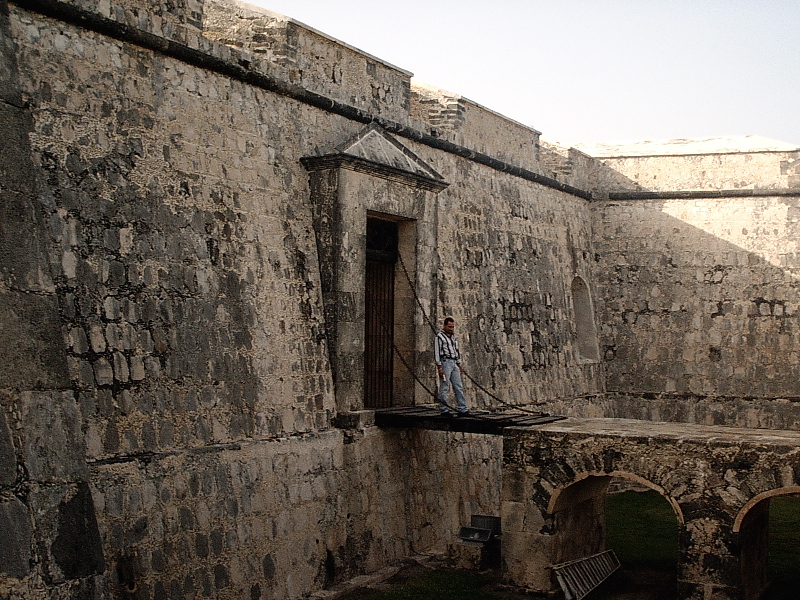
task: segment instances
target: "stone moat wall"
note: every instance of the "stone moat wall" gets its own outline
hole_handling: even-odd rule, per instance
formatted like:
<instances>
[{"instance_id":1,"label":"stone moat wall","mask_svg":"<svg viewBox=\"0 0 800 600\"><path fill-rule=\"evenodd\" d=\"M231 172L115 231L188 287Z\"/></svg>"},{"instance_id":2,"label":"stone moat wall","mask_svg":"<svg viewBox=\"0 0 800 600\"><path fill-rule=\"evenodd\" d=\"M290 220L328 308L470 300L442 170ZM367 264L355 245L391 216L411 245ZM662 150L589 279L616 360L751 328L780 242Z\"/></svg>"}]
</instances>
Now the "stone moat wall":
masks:
<instances>
[{"instance_id":1,"label":"stone moat wall","mask_svg":"<svg viewBox=\"0 0 800 600\"><path fill-rule=\"evenodd\" d=\"M322 276L308 179L299 158L327 153L362 129L364 114L384 115L432 136L435 127L419 120L431 111L410 109L408 75L309 31L299 31L341 61L343 78L359 59L366 71L333 94L336 67L293 81L287 65L249 49L230 48L201 35L201 4L142 7L86 3L2 4L2 127L7 140L1 152L3 342L2 393L0 529L15 542L0 555L2 593L17 598L299 597L421 550L442 549L472 514L499 514L500 440L439 433L387 434L367 424L351 431L332 427L336 406L322 298ZM457 316L471 374L510 402L528 404L541 397L601 391L601 366L574 360L569 289L576 272L591 283L595 264L588 201L418 141L411 134L399 140L448 180L450 187L432 198L434 219L416 228L436 228L435 288L426 302L435 321L450 311ZM447 135L477 153L503 146L503 130L521 154L502 157L531 169L537 165L538 134L468 103L480 126L451 121ZM303 100L303 90L328 93L356 108L350 118ZM429 346L422 338L417 361L429 386L435 383ZM275 92L265 80L285 76L290 85ZM473 405L493 402L470 389Z\"/></svg>"},{"instance_id":2,"label":"stone moat wall","mask_svg":"<svg viewBox=\"0 0 800 600\"><path fill-rule=\"evenodd\" d=\"M15 542L0 550L0 592L13 598L298 598L420 551L442 550L473 514L499 515L501 506L502 441L499 438L438 432L385 432L372 426L359 386L343 376L343 359L363 354L363 277L366 214L401 220L402 249L422 308L409 287L397 291L413 323L401 323L408 357L422 383L435 387L428 319L455 315L467 369L496 399L469 384L470 405L497 409L499 401L521 406L544 402L550 412L650 419L745 419L746 426L795 428L794 155L764 157L759 169L738 169L737 189L777 187L773 197L623 198L626 193L678 192L695 181L683 174L671 186L641 183L663 163L619 163L540 143L539 134L466 99L411 82L411 74L277 14L227 2L0 2L0 531ZM382 130L378 137L436 180L342 156L343 147L371 123ZM409 381L402 399L420 403L432 401L421 385ZM338 156L336 167L309 172L300 160ZM697 189L721 190L730 178ZM347 377L362 378L356 359Z\"/></svg>"}]
</instances>

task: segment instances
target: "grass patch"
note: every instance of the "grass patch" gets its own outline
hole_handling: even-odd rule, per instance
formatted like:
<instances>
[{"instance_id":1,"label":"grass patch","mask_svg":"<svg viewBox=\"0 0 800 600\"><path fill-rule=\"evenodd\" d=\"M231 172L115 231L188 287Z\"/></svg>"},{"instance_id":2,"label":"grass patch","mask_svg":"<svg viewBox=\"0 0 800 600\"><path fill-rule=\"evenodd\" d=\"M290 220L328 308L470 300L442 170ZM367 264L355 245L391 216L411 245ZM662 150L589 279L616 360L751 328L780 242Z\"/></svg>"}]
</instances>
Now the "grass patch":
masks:
<instances>
[{"instance_id":1,"label":"grass patch","mask_svg":"<svg viewBox=\"0 0 800 600\"><path fill-rule=\"evenodd\" d=\"M770 499L769 516L769 577L781 580L798 580L800 571L800 499L789 497L775 497Z\"/></svg>"},{"instance_id":2,"label":"grass patch","mask_svg":"<svg viewBox=\"0 0 800 600\"><path fill-rule=\"evenodd\" d=\"M678 548L678 529L677 518L668 501L655 491L639 492L628 491L606 496L606 547L614 550L621 563L627 568L642 568L675 569L677 564Z\"/></svg>"},{"instance_id":3,"label":"grass patch","mask_svg":"<svg viewBox=\"0 0 800 600\"><path fill-rule=\"evenodd\" d=\"M427 572L407 582L402 586L386 590L365 592L363 596L359 593L358 600L416 600L425 599L448 600L498 600L519 599L519 595L496 592L489 589L494 583L492 578L482 574L465 571L438 570Z\"/></svg>"}]
</instances>

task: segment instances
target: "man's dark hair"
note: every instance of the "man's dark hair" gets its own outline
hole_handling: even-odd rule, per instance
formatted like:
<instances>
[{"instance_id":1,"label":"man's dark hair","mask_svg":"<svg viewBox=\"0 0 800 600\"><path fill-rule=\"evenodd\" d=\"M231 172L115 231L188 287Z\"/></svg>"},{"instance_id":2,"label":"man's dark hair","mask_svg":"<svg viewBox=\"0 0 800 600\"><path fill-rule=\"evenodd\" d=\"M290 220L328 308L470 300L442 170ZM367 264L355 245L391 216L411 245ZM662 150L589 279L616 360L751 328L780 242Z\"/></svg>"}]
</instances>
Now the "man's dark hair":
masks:
<instances>
[{"instance_id":1,"label":"man's dark hair","mask_svg":"<svg viewBox=\"0 0 800 600\"><path fill-rule=\"evenodd\" d=\"M454 319L451 317L446 317L443 324L446 325L451 322L455 323L454 322Z\"/></svg>"}]
</instances>

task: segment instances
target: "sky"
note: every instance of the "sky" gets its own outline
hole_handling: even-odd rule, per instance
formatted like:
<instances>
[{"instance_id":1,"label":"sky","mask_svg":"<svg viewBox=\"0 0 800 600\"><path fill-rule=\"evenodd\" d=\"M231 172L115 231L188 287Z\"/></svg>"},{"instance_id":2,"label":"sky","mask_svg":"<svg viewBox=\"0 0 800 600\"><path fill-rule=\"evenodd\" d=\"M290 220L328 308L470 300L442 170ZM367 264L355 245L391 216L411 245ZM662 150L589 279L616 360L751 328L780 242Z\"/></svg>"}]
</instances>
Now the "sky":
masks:
<instances>
[{"instance_id":1,"label":"sky","mask_svg":"<svg viewBox=\"0 0 800 600\"><path fill-rule=\"evenodd\" d=\"M571 143L600 141L611 142L754 135L800 145L800 0L393 0L247 0L252 3L293 18L412 73L415 80L455 93L540 131L544 140Z\"/></svg>"}]
</instances>

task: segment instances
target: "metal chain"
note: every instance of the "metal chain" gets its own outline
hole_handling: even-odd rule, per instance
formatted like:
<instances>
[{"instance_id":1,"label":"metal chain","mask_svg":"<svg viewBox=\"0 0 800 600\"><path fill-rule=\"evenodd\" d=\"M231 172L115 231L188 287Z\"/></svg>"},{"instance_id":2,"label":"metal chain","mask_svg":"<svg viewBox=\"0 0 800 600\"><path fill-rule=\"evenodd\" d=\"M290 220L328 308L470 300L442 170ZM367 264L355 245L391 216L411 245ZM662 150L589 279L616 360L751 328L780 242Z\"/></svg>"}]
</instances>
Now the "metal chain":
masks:
<instances>
[{"instance_id":1,"label":"metal chain","mask_svg":"<svg viewBox=\"0 0 800 600\"><path fill-rule=\"evenodd\" d=\"M436 327L427 314L409 274L402 257L402 254L398 251L397 255L406 279L414 297L416 302L420 309L425 320L428 323L435 336L438 332ZM478 382L467 372L462 371L463 375L479 389L505 407L512 408L519 411L532 414L541 414L540 412L527 409L504 401L488 390ZM420 380L405 360L401 357L403 363L417 382L421 385L430 393L435 396ZM400 356L399 350L395 347L396 353ZM534 406L541 405L545 403L536 403ZM453 408L448 405L448 408Z\"/></svg>"},{"instance_id":2,"label":"metal chain","mask_svg":"<svg viewBox=\"0 0 800 600\"><path fill-rule=\"evenodd\" d=\"M383 324L384 331L390 339L393 350L414 380L438 403L438 394L430 389L418 376L415 371L402 354L397 346L394 342L394 336L389 331L387 326ZM445 401L445 405L450 411L455 411L456 409Z\"/></svg>"},{"instance_id":3,"label":"metal chain","mask_svg":"<svg viewBox=\"0 0 800 600\"><path fill-rule=\"evenodd\" d=\"M438 333L435 325L428 316L417 293L416 288L411 279L402 257L402 255L398 250L398 258L405 276L416 302L419 307L424 318L435 335Z\"/></svg>"}]
</instances>

